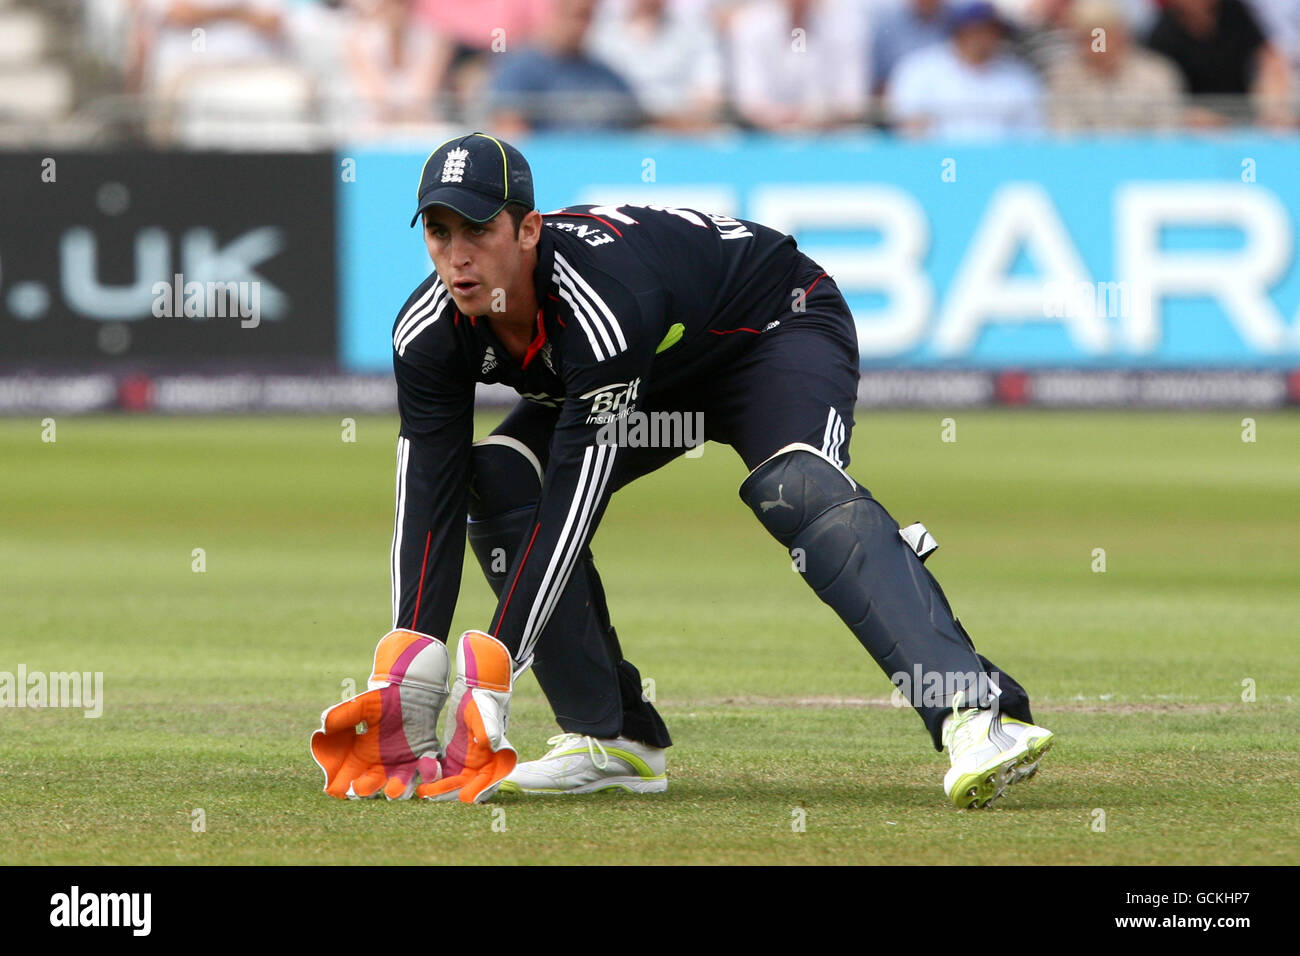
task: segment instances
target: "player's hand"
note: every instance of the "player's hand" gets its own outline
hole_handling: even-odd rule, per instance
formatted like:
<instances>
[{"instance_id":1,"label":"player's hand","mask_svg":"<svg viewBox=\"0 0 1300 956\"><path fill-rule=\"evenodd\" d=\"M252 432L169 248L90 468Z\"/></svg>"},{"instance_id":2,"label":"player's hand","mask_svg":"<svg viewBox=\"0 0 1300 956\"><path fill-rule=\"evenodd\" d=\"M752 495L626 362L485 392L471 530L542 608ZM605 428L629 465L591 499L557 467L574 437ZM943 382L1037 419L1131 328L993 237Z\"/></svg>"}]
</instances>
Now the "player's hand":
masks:
<instances>
[{"instance_id":1,"label":"player's hand","mask_svg":"<svg viewBox=\"0 0 1300 956\"><path fill-rule=\"evenodd\" d=\"M448 693L448 655L444 643L413 631L401 629L390 632L378 642L367 691L328 708L322 715L322 728L311 735L311 754L326 776L325 792L340 799L362 799L383 795L392 800L408 799L421 782L437 781L442 775L437 722Z\"/></svg>"},{"instance_id":2,"label":"player's hand","mask_svg":"<svg viewBox=\"0 0 1300 956\"><path fill-rule=\"evenodd\" d=\"M452 689L446 729L447 746L443 779L420 785L416 793L424 799L445 800L456 798L465 803L482 802L492 796L497 786L514 768L517 762L517 753L506 738L513 678L513 664L509 651L495 638L480 631L467 631L461 637L457 657L458 675Z\"/></svg>"}]
</instances>

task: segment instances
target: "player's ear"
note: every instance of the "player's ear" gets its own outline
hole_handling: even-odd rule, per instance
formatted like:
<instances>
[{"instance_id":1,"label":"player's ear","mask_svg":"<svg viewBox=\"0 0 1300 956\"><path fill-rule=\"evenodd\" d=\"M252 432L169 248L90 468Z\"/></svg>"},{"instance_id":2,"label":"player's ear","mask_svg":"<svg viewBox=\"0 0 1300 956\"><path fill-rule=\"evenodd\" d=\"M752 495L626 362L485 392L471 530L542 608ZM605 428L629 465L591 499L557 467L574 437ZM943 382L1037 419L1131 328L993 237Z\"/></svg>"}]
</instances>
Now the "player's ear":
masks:
<instances>
[{"instance_id":1,"label":"player's ear","mask_svg":"<svg viewBox=\"0 0 1300 956\"><path fill-rule=\"evenodd\" d=\"M521 221L519 232L519 237L521 248L527 250L535 248L539 241L543 222L541 214L536 210L530 210Z\"/></svg>"}]
</instances>

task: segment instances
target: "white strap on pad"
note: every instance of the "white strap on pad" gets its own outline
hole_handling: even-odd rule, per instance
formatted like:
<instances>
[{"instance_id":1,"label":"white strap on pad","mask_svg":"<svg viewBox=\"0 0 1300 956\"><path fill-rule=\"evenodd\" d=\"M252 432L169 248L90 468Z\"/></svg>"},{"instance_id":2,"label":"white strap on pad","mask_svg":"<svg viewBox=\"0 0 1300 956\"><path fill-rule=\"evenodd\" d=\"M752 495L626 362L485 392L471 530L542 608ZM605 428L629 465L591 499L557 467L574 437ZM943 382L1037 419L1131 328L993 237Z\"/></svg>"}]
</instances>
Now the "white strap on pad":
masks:
<instances>
[{"instance_id":1,"label":"white strap on pad","mask_svg":"<svg viewBox=\"0 0 1300 956\"><path fill-rule=\"evenodd\" d=\"M917 522L900 529L899 535L917 555L920 560L924 563L927 559L938 547L938 543L922 523Z\"/></svg>"}]
</instances>

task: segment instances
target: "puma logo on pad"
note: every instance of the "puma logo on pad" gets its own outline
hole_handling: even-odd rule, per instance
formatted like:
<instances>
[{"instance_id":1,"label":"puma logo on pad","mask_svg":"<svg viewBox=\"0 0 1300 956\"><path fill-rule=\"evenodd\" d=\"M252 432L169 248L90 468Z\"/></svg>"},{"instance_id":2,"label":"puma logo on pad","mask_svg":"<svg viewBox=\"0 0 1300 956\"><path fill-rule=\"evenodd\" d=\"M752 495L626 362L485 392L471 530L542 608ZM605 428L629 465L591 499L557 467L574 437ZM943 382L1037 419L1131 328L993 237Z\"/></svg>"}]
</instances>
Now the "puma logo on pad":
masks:
<instances>
[{"instance_id":1,"label":"puma logo on pad","mask_svg":"<svg viewBox=\"0 0 1300 956\"><path fill-rule=\"evenodd\" d=\"M779 507L784 507L793 510L793 506L784 500L783 495L783 483L778 485L778 498L775 500L760 502L760 510L765 513L774 508Z\"/></svg>"}]
</instances>

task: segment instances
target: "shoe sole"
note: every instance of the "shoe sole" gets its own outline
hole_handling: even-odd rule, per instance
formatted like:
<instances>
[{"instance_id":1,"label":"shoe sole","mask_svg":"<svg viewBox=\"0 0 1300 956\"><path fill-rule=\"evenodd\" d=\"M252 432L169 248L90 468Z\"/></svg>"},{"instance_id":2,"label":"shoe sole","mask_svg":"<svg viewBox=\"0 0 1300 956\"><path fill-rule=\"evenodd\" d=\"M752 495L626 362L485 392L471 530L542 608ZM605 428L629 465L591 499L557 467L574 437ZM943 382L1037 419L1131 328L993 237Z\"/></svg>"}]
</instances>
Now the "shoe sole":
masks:
<instances>
[{"instance_id":1,"label":"shoe sole","mask_svg":"<svg viewBox=\"0 0 1300 956\"><path fill-rule=\"evenodd\" d=\"M1049 732L1044 736L1032 738L1027 743L1024 750L1003 761L959 778L949 792L949 798L957 809L981 809L989 806L1004 795L1012 785L1026 781L1035 775L1042 758L1054 745L1054 735Z\"/></svg>"},{"instance_id":2,"label":"shoe sole","mask_svg":"<svg viewBox=\"0 0 1300 956\"><path fill-rule=\"evenodd\" d=\"M508 780L501 782L498 793L507 793L537 795L576 795L587 794L609 789L620 789L630 793L664 793L668 787L666 777L651 778L647 779L638 777L612 777L571 789L549 788L526 788L517 783Z\"/></svg>"},{"instance_id":3,"label":"shoe sole","mask_svg":"<svg viewBox=\"0 0 1300 956\"><path fill-rule=\"evenodd\" d=\"M1014 777L1013 783L1025 782L1036 774L1040 760L1052 747L1054 743L1054 737L1050 735L1044 738L1037 738L1032 742L1028 752L1013 768Z\"/></svg>"}]
</instances>

